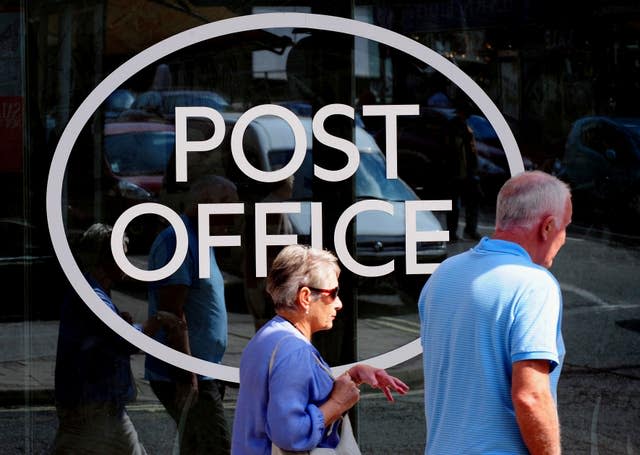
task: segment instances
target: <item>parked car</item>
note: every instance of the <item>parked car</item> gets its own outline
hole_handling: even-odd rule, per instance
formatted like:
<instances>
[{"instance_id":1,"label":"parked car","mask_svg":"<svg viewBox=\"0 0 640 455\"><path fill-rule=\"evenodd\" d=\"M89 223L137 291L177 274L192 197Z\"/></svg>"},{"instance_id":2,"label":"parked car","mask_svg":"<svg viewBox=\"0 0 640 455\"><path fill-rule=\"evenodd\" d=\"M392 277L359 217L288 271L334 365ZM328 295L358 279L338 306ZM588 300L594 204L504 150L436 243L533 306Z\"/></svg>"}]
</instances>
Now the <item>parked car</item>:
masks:
<instances>
[{"instance_id":1,"label":"parked car","mask_svg":"<svg viewBox=\"0 0 640 455\"><path fill-rule=\"evenodd\" d=\"M103 110L104 108L104 116L106 120L112 120L117 118L124 110L130 109L135 100L135 96L131 90L125 89L115 89L107 98L104 103Z\"/></svg>"},{"instance_id":2,"label":"parked car","mask_svg":"<svg viewBox=\"0 0 640 455\"><path fill-rule=\"evenodd\" d=\"M616 233L634 236L638 238L640 230L640 118L618 118L599 116L588 116L574 122L567 138L564 155L556 169L557 175L571 185L574 208L574 223L590 226L608 228Z\"/></svg>"},{"instance_id":3,"label":"parked car","mask_svg":"<svg viewBox=\"0 0 640 455\"><path fill-rule=\"evenodd\" d=\"M67 281L54 253L45 228L41 228L21 218L1 218L0 223L0 278L0 284L3 294L3 303L0 307L0 321L53 320L59 318L59 311Z\"/></svg>"},{"instance_id":4,"label":"parked car","mask_svg":"<svg viewBox=\"0 0 640 455\"><path fill-rule=\"evenodd\" d=\"M108 221L113 223L124 210L138 203L158 200L158 196L163 184L163 178L168 161L175 148L175 130L173 125L156 122L114 122L105 124L103 148L105 205ZM138 217L129 224L128 232L132 252L144 250L150 245L156 230L155 223L147 217Z\"/></svg>"},{"instance_id":5,"label":"parked car","mask_svg":"<svg viewBox=\"0 0 640 455\"><path fill-rule=\"evenodd\" d=\"M175 108L193 106L208 107L221 112L229 110L230 106L229 101L222 95L215 91L182 89L166 89L143 92L139 94L128 110L122 111L118 121L127 122L164 122L174 124L175 120ZM210 137L213 133L213 125L208 119L198 118L190 118L187 127L187 136L189 140L196 140L200 137Z\"/></svg>"},{"instance_id":6,"label":"parked car","mask_svg":"<svg viewBox=\"0 0 640 455\"><path fill-rule=\"evenodd\" d=\"M394 216L379 212L367 212L357 215L355 221L356 251L352 253L355 259L366 265L377 265L395 258L398 277L404 278L405 242L405 222L403 201L420 199L402 179L387 179L385 159L373 137L361 127L355 127L355 143L360 152L360 165L355 175L355 190L354 199L377 199L389 201L394 205ZM248 160L256 167L265 171L277 170L290 160L294 147L294 139L289 125L277 116L262 116L252 121L244 134L244 149ZM225 175L236 182L243 201L259 202L274 185L257 184L239 171L233 162L229 146L229 136L241 113L224 113L227 138L217 150L207 153L190 154L188 166L188 181L193 181L203 174ZM299 118L305 129L308 147L303 163L294 176L292 201L303 201L301 214L289 215L294 229L301 241L309 241L310 227L310 202L313 198L312 183L312 119L304 116ZM186 185L175 183L174 160L169 163L166 179L166 191L163 198L166 204L177 209L183 204L187 191ZM430 242L418 244L418 263L441 262L447 255L445 242ZM428 211L422 211L417 213L417 228L421 231L443 231L442 226L434 214Z\"/></svg>"}]
</instances>

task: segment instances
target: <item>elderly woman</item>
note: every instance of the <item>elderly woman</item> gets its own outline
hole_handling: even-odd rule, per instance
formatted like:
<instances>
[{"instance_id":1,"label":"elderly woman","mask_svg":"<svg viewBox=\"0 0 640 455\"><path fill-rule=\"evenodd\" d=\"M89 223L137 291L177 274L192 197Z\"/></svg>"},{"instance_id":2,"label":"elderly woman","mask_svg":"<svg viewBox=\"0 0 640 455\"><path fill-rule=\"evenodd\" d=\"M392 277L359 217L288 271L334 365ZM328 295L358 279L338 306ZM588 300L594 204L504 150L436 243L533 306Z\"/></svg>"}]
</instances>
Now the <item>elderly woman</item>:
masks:
<instances>
[{"instance_id":1,"label":"elderly woman","mask_svg":"<svg viewBox=\"0 0 640 455\"><path fill-rule=\"evenodd\" d=\"M337 313L343 306L338 294L339 269L336 257L329 252L294 244L283 249L273 262L266 287L275 305L276 316L259 330L244 350L240 365L240 387L233 429L232 454L237 455L270 454L272 444L287 451L308 451L317 447L335 448L339 441L339 432L329 431L332 423L336 421L359 400L359 385L365 383L382 390L391 402L391 390L405 394L409 386L381 369L359 364L334 380L327 365L311 342L312 335L319 331L331 329Z\"/></svg>"}]
</instances>

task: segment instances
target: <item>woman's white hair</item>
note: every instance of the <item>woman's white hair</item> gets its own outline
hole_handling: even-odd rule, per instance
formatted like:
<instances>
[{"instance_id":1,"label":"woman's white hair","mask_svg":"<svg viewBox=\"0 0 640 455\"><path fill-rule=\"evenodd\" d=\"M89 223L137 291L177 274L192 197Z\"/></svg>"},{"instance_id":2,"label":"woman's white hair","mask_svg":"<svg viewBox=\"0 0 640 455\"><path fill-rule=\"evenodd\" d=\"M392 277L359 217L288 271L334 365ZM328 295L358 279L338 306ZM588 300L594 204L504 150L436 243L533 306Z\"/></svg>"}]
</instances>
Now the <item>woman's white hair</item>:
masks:
<instances>
[{"instance_id":1,"label":"woman's white hair","mask_svg":"<svg viewBox=\"0 0 640 455\"><path fill-rule=\"evenodd\" d=\"M281 250L273 262L266 283L266 289L273 301L276 310L280 309L291 310L296 309L295 303L299 289L303 286L314 287L322 287L318 282L330 273L339 274L338 260L331 252L314 248L304 245L290 245Z\"/></svg>"},{"instance_id":2,"label":"woman's white hair","mask_svg":"<svg viewBox=\"0 0 640 455\"><path fill-rule=\"evenodd\" d=\"M554 216L556 225L559 226L565 214L567 200L571 197L570 190L567 184L549 174L539 171L529 171L517 175L508 180L501 189L497 197L496 220L496 230L508 230L516 228L525 229L531 229L545 216Z\"/></svg>"}]
</instances>

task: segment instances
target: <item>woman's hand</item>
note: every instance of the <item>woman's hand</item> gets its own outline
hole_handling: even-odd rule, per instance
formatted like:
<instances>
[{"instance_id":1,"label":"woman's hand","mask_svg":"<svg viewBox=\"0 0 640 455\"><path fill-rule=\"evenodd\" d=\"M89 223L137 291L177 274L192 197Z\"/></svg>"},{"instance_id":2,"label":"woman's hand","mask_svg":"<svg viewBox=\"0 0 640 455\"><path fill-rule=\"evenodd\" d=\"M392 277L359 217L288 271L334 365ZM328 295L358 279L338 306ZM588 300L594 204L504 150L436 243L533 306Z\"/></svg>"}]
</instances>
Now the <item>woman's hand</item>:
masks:
<instances>
[{"instance_id":1,"label":"woman's hand","mask_svg":"<svg viewBox=\"0 0 640 455\"><path fill-rule=\"evenodd\" d=\"M339 418L359 401L360 393L358 386L348 375L341 375L335 379L332 391L327 401L318 408L323 414L325 426L329 425Z\"/></svg>"},{"instance_id":2,"label":"woman's hand","mask_svg":"<svg viewBox=\"0 0 640 455\"><path fill-rule=\"evenodd\" d=\"M333 389L330 398L335 400L343 409L343 412L354 406L360 400L360 391L357 384L352 379L352 378L346 375L342 375L335 379Z\"/></svg>"},{"instance_id":3,"label":"woman's hand","mask_svg":"<svg viewBox=\"0 0 640 455\"><path fill-rule=\"evenodd\" d=\"M357 364L347 371L347 375L351 377L353 381L357 384L365 383L374 388L380 389L385 395L388 401L394 402L391 390L403 395L410 389L407 385L399 379L390 375L383 369L377 368L363 364Z\"/></svg>"}]
</instances>

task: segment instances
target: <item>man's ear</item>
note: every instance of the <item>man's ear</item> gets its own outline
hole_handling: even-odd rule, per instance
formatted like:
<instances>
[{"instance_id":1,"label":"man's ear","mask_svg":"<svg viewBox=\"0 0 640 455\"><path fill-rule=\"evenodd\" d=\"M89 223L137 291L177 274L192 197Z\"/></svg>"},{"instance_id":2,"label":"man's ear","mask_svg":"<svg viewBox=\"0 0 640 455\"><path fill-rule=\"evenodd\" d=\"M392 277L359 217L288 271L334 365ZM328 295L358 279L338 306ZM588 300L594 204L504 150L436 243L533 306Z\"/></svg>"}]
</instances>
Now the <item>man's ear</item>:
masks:
<instances>
[{"instance_id":1,"label":"man's ear","mask_svg":"<svg viewBox=\"0 0 640 455\"><path fill-rule=\"evenodd\" d=\"M553 230L555 223L555 218L552 214L544 218L540 225L540 235L542 239L546 241Z\"/></svg>"}]
</instances>

